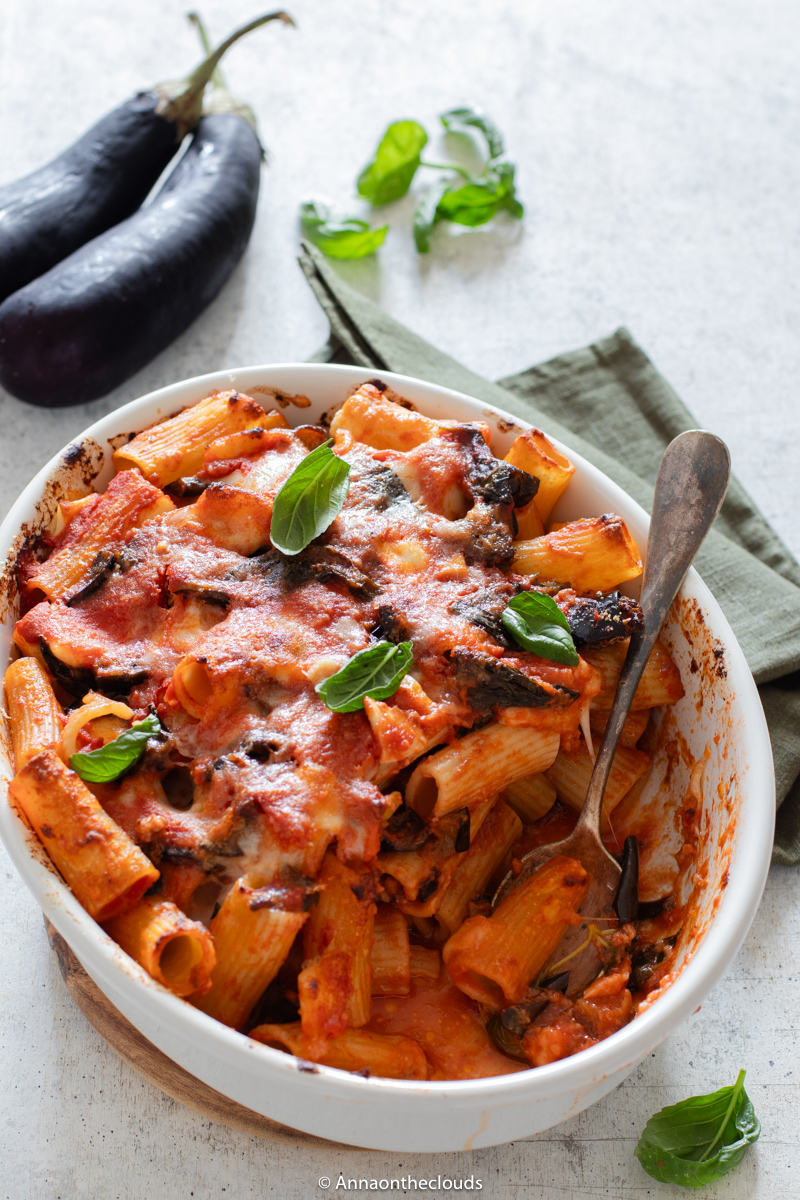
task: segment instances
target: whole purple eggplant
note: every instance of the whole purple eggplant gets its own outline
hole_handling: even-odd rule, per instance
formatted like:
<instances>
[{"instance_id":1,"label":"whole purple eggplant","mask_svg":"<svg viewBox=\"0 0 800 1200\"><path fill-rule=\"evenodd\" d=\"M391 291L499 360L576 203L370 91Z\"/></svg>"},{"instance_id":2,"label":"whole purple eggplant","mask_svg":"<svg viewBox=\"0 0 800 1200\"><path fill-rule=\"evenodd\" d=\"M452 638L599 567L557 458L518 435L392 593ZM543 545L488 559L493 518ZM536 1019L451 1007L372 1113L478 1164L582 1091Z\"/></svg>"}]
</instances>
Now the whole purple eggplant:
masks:
<instances>
[{"instance_id":1,"label":"whole purple eggplant","mask_svg":"<svg viewBox=\"0 0 800 1200\"><path fill-rule=\"evenodd\" d=\"M239 30L183 80L159 85L136 95L112 111L54 160L19 180L0 187L0 301L44 273L93 238L136 212L177 150L186 133L194 130L200 117L204 90L222 54L232 43L268 18L262 18Z\"/></svg>"},{"instance_id":2,"label":"whole purple eggplant","mask_svg":"<svg viewBox=\"0 0 800 1200\"><path fill-rule=\"evenodd\" d=\"M85 402L106 394L144 366L188 327L219 292L243 254L254 224L263 154L250 108L235 102L219 83L185 153L151 202L0 303L0 383L16 397L38 406L55 407Z\"/></svg>"}]
</instances>

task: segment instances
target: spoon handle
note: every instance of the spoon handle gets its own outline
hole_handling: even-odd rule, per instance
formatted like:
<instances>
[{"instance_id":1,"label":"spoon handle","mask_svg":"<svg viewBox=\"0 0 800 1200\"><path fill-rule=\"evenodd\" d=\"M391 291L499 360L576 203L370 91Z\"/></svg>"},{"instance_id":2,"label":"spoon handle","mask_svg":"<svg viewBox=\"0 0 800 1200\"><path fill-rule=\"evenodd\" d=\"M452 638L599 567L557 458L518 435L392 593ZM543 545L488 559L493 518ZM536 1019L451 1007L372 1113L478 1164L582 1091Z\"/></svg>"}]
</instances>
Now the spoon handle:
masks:
<instances>
[{"instance_id":1,"label":"spoon handle","mask_svg":"<svg viewBox=\"0 0 800 1200\"><path fill-rule=\"evenodd\" d=\"M644 616L644 630L632 635L608 720L596 759L583 808L576 828L586 828L599 835L602 802L617 746L638 685L667 613L699 548L721 508L727 489L730 471L730 457L726 446L717 436L704 431L688 431L675 438L666 449L660 465L655 487L640 603Z\"/></svg>"}]
</instances>

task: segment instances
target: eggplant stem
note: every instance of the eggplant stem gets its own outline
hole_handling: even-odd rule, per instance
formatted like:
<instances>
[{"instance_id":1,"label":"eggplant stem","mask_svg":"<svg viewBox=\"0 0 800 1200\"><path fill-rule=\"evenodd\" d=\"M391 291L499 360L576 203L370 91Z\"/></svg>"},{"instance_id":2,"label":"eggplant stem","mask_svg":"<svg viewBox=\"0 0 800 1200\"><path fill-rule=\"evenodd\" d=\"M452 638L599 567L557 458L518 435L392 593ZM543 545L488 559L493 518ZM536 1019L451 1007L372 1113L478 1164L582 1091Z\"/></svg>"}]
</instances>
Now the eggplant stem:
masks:
<instances>
[{"instance_id":1,"label":"eggplant stem","mask_svg":"<svg viewBox=\"0 0 800 1200\"><path fill-rule=\"evenodd\" d=\"M204 50L207 56L210 56L213 52L204 22L198 12L194 11L187 14L187 18L197 29ZM227 86L219 66L216 66L212 72L211 81L214 88L227 90Z\"/></svg>"},{"instance_id":2,"label":"eggplant stem","mask_svg":"<svg viewBox=\"0 0 800 1200\"><path fill-rule=\"evenodd\" d=\"M203 89L211 78L221 58L233 44L244 36L267 23L277 20L290 25L294 24L292 18L286 13L280 10L264 15L249 22L235 31L212 52L206 58L186 80L192 87Z\"/></svg>"},{"instance_id":3,"label":"eggplant stem","mask_svg":"<svg viewBox=\"0 0 800 1200\"><path fill-rule=\"evenodd\" d=\"M159 115L175 123L177 127L177 140L179 141L198 124L202 111L204 90L217 69L220 59L234 43L249 33L267 23L278 20L285 24L294 25L292 18L284 11L275 11L254 19L236 30L213 51L185 78L175 82L159 85L154 89L161 99L157 109Z\"/></svg>"}]
</instances>

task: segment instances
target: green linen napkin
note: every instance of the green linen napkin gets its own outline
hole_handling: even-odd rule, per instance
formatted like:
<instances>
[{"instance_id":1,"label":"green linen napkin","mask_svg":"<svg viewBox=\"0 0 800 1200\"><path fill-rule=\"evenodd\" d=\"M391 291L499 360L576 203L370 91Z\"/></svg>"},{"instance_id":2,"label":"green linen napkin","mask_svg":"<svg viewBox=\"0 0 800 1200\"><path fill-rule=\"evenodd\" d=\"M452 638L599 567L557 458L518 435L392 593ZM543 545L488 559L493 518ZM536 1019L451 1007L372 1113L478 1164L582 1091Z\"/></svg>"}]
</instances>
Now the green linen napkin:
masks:
<instances>
[{"instance_id":1,"label":"green linen napkin","mask_svg":"<svg viewBox=\"0 0 800 1200\"><path fill-rule=\"evenodd\" d=\"M624 328L588 347L561 356L495 383L475 374L397 322L346 283L315 248L304 242L299 262L330 323L331 338L314 360L346 362L413 376L480 398L544 429L573 448L619 484L649 512L658 465L666 445L679 433L698 426L681 401ZM694 562L728 618L758 685L772 740L779 810L773 861L785 865L800 864L800 566L739 483L733 478L721 514Z\"/></svg>"}]
</instances>

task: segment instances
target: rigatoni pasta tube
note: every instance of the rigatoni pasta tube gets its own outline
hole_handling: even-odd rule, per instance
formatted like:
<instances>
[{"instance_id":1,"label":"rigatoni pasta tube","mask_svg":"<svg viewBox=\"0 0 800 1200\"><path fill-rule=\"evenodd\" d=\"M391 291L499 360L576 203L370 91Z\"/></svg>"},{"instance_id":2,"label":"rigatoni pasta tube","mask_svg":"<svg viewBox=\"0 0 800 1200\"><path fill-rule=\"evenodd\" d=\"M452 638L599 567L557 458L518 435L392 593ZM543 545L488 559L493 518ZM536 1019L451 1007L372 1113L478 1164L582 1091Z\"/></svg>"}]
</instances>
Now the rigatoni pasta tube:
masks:
<instances>
[{"instance_id":1,"label":"rigatoni pasta tube","mask_svg":"<svg viewBox=\"0 0 800 1200\"><path fill-rule=\"evenodd\" d=\"M475 896L483 893L493 873L522 832L522 824L518 816L505 804L500 802L495 805L457 868L435 916L442 937L446 938L452 935L464 920L470 900Z\"/></svg>"},{"instance_id":2,"label":"rigatoni pasta tube","mask_svg":"<svg viewBox=\"0 0 800 1200\"><path fill-rule=\"evenodd\" d=\"M266 413L261 425L219 437L211 442L204 451L204 464L207 466L213 463L260 454L271 446L271 440L268 435L268 431L275 428L288 428L288 422L276 409Z\"/></svg>"},{"instance_id":3,"label":"rigatoni pasta tube","mask_svg":"<svg viewBox=\"0 0 800 1200\"><path fill-rule=\"evenodd\" d=\"M444 837L437 841L432 838L419 850L407 852L383 852L377 856L377 863L380 870L398 882L403 887L404 899L399 901L400 910L416 917L429 917L435 912L454 873L461 855L454 850L452 840Z\"/></svg>"},{"instance_id":4,"label":"rigatoni pasta tube","mask_svg":"<svg viewBox=\"0 0 800 1200\"><path fill-rule=\"evenodd\" d=\"M203 465L206 447L225 435L264 426L268 420L262 406L246 395L231 391L212 395L167 421L143 431L113 454L116 470L138 467L146 479L163 487L179 478L195 474Z\"/></svg>"},{"instance_id":5,"label":"rigatoni pasta tube","mask_svg":"<svg viewBox=\"0 0 800 1200\"><path fill-rule=\"evenodd\" d=\"M192 716L202 720L206 706L214 694L214 685L211 675L204 662L198 661L193 655L187 655L175 666L172 677L172 687L181 706Z\"/></svg>"},{"instance_id":6,"label":"rigatoni pasta tube","mask_svg":"<svg viewBox=\"0 0 800 1200\"><path fill-rule=\"evenodd\" d=\"M533 428L516 438L505 460L539 479L539 487L533 502L542 521L546 522L553 508L569 483L576 469L570 460L559 451L541 430ZM520 536L524 536L520 525Z\"/></svg>"},{"instance_id":7,"label":"rigatoni pasta tube","mask_svg":"<svg viewBox=\"0 0 800 1200\"><path fill-rule=\"evenodd\" d=\"M572 522L544 536L517 543L514 570L523 574L535 574L542 580L553 580L573 588L578 592L608 591L642 574L642 564L636 544L622 519L612 513L598 517Z\"/></svg>"},{"instance_id":8,"label":"rigatoni pasta tube","mask_svg":"<svg viewBox=\"0 0 800 1200\"><path fill-rule=\"evenodd\" d=\"M561 751L546 775L555 787L560 801L577 812L582 809L594 765L585 744L582 742L576 751ZM632 747L619 746L615 754L603 799L601 819L601 829L606 832L610 827L609 818L618 804L649 767L652 760L648 755Z\"/></svg>"},{"instance_id":9,"label":"rigatoni pasta tube","mask_svg":"<svg viewBox=\"0 0 800 1200\"><path fill-rule=\"evenodd\" d=\"M658 639L651 653L631 705L632 712L675 703L685 695L679 672L665 644ZM627 639L598 648L583 648L582 655L600 674L602 687L593 701L593 707L610 710L629 643Z\"/></svg>"},{"instance_id":10,"label":"rigatoni pasta tube","mask_svg":"<svg viewBox=\"0 0 800 1200\"><path fill-rule=\"evenodd\" d=\"M212 987L205 996L192 998L192 1003L224 1024L237 1029L244 1024L256 1002L275 976L286 958L297 934L305 922L308 914L269 907L262 892L250 885L249 879L245 876L236 881L210 924L217 960L212 976Z\"/></svg>"},{"instance_id":11,"label":"rigatoni pasta tube","mask_svg":"<svg viewBox=\"0 0 800 1200\"><path fill-rule=\"evenodd\" d=\"M108 736L102 733L104 743L115 739L134 715L133 710L121 701L113 701L98 693L90 692L85 695L81 706L71 712L61 735L59 746L60 755L66 763L79 750L78 739L80 732L87 724L109 717L113 718L113 725L107 729Z\"/></svg>"},{"instance_id":12,"label":"rigatoni pasta tube","mask_svg":"<svg viewBox=\"0 0 800 1200\"><path fill-rule=\"evenodd\" d=\"M43 749L55 746L61 735L61 708L55 696L49 677L38 661L30 656L17 660L8 667L4 680L7 712L9 716L15 769L19 771L34 754Z\"/></svg>"},{"instance_id":13,"label":"rigatoni pasta tube","mask_svg":"<svg viewBox=\"0 0 800 1200\"><path fill-rule=\"evenodd\" d=\"M649 722L651 709L645 708L631 712L625 722L620 738L620 745L627 747L635 747L642 736ZM610 713L610 709L601 709L592 707L590 714L590 726L592 734L602 734L605 730Z\"/></svg>"},{"instance_id":14,"label":"rigatoni pasta tube","mask_svg":"<svg viewBox=\"0 0 800 1200\"><path fill-rule=\"evenodd\" d=\"M208 929L200 923L186 917L174 903L156 896L145 896L133 909L105 923L105 931L116 942L157 981L181 997L207 992L211 986L211 973L216 961L213 939Z\"/></svg>"},{"instance_id":15,"label":"rigatoni pasta tube","mask_svg":"<svg viewBox=\"0 0 800 1200\"><path fill-rule=\"evenodd\" d=\"M557 799L556 788L543 773L538 773L526 776L509 784L506 790L506 801L525 824L533 823L548 813Z\"/></svg>"},{"instance_id":16,"label":"rigatoni pasta tube","mask_svg":"<svg viewBox=\"0 0 800 1200\"><path fill-rule=\"evenodd\" d=\"M407 409L383 399L381 392L371 384L363 384L344 404L331 423L331 432L335 439L337 447L349 448L353 441L359 441L373 448L409 451L440 433L442 428L437 422L417 412Z\"/></svg>"},{"instance_id":17,"label":"rigatoni pasta tube","mask_svg":"<svg viewBox=\"0 0 800 1200\"><path fill-rule=\"evenodd\" d=\"M341 863L332 850L326 854L318 880L323 887L304 932L304 955L307 960L298 980L303 1031L313 1037L331 1036L347 1026L356 1027L366 1024L371 1014L371 993L372 977L371 956L375 913L370 876L360 874ZM336 974L325 967L325 958L335 956ZM339 963L346 962L343 988Z\"/></svg>"},{"instance_id":18,"label":"rigatoni pasta tube","mask_svg":"<svg viewBox=\"0 0 800 1200\"><path fill-rule=\"evenodd\" d=\"M403 914L385 904L377 905L374 930L374 940L371 953L372 977L372 995L407 995L410 987L410 947L407 923Z\"/></svg>"},{"instance_id":19,"label":"rigatoni pasta tube","mask_svg":"<svg viewBox=\"0 0 800 1200\"><path fill-rule=\"evenodd\" d=\"M517 536L515 540L525 541L544 536L545 529L534 498L521 508L515 510L515 517L517 525Z\"/></svg>"},{"instance_id":20,"label":"rigatoni pasta tube","mask_svg":"<svg viewBox=\"0 0 800 1200\"><path fill-rule=\"evenodd\" d=\"M98 801L78 775L64 764L53 749L46 749L31 757L9 785L10 794L33 828L55 865L90 916L99 921L105 921L133 906L160 876L158 870L127 835L105 812Z\"/></svg>"},{"instance_id":21,"label":"rigatoni pasta tube","mask_svg":"<svg viewBox=\"0 0 800 1200\"><path fill-rule=\"evenodd\" d=\"M273 504L272 500L245 489L214 483L204 491L192 508L192 516L215 542L228 550L247 556L268 545Z\"/></svg>"},{"instance_id":22,"label":"rigatoni pasta tube","mask_svg":"<svg viewBox=\"0 0 800 1200\"><path fill-rule=\"evenodd\" d=\"M142 478L138 471L125 471L112 479L105 493L91 498L69 522L50 556L33 571L27 582L28 589L40 589L51 600L65 597L98 561L98 556L109 555L109 547L119 543L130 530L174 507L171 499Z\"/></svg>"},{"instance_id":23,"label":"rigatoni pasta tube","mask_svg":"<svg viewBox=\"0 0 800 1200\"><path fill-rule=\"evenodd\" d=\"M527 988L550 959L568 926L580 923L578 912L588 889L588 874L578 860L557 854L503 900L490 918L479 916L468 918L444 946L443 957L454 984L466 994L493 1011L498 1011L522 998Z\"/></svg>"},{"instance_id":24,"label":"rigatoni pasta tube","mask_svg":"<svg viewBox=\"0 0 800 1200\"><path fill-rule=\"evenodd\" d=\"M207 872L201 864L188 860L176 862L161 862L161 883L158 895L163 899L170 900L185 913L191 905L197 891L209 878Z\"/></svg>"},{"instance_id":25,"label":"rigatoni pasta tube","mask_svg":"<svg viewBox=\"0 0 800 1200\"><path fill-rule=\"evenodd\" d=\"M406 801L421 817L437 819L454 810L474 804L479 798L498 793L512 781L525 775L546 770L557 754L560 740L558 734L529 728L516 728L493 722L483 728L472 732L425 759L413 772L406 789Z\"/></svg>"},{"instance_id":26,"label":"rigatoni pasta tube","mask_svg":"<svg viewBox=\"0 0 800 1200\"><path fill-rule=\"evenodd\" d=\"M441 968L441 959L438 950L418 945L411 945L410 950L410 957L409 961L411 977L433 981L438 979Z\"/></svg>"},{"instance_id":27,"label":"rigatoni pasta tube","mask_svg":"<svg viewBox=\"0 0 800 1200\"><path fill-rule=\"evenodd\" d=\"M430 917L435 913L465 851L456 851L451 828L449 836L443 830L439 837L431 836L419 849L405 852L381 852L376 859L380 870L398 881L403 887L406 898L398 902L402 911L414 917ZM475 804L469 811L470 840L476 836L497 798L490 796Z\"/></svg>"},{"instance_id":28,"label":"rigatoni pasta tube","mask_svg":"<svg viewBox=\"0 0 800 1200\"><path fill-rule=\"evenodd\" d=\"M427 1075L427 1060L419 1044L411 1038L399 1035L383 1034L360 1030L349 1030L325 1043L321 1051L303 1031L299 1023L283 1025L262 1025L251 1030L249 1036L258 1042L287 1051L297 1057L347 1071L366 1071L377 1077L401 1079L425 1079Z\"/></svg>"}]
</instances>

